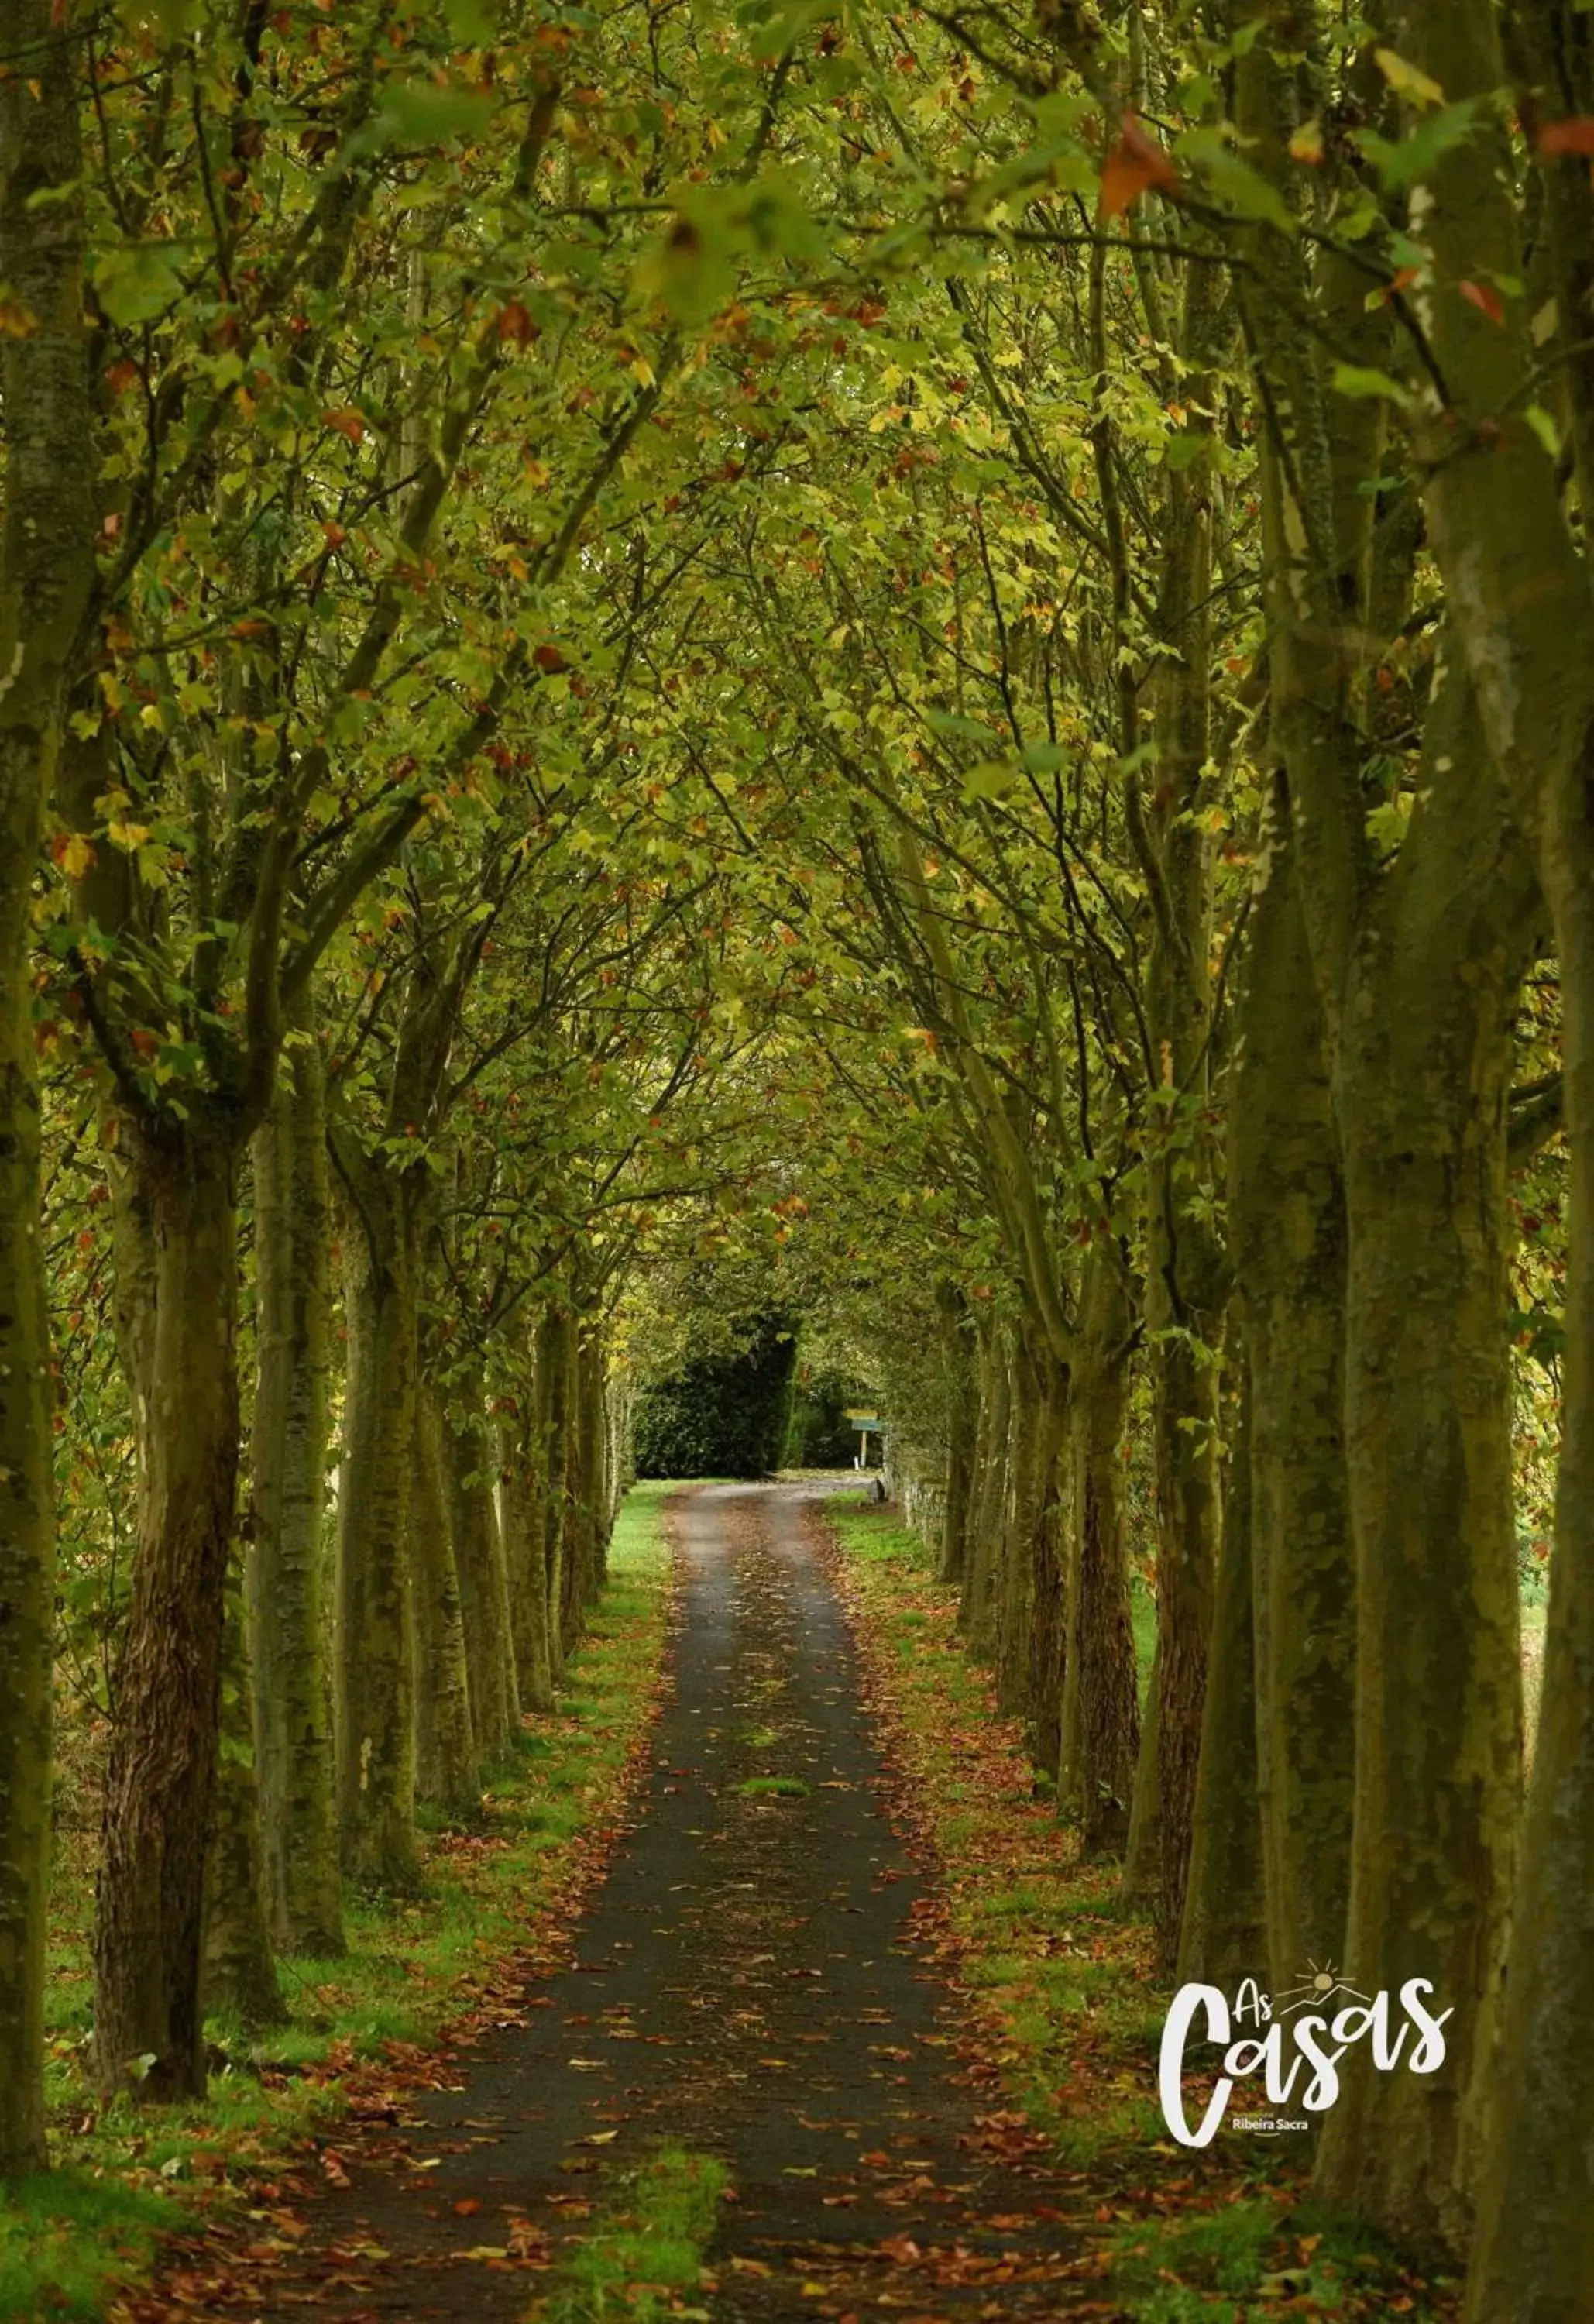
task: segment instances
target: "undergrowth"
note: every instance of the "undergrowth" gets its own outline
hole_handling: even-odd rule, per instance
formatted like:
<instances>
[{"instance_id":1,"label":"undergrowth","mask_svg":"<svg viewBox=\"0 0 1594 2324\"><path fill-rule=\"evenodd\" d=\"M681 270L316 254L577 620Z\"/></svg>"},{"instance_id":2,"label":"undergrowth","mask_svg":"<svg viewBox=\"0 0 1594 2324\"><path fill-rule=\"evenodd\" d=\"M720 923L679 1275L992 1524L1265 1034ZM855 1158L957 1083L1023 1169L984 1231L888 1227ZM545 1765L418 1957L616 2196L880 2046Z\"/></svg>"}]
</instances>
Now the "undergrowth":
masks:
<instances>
[{"instance_id":1,"label":"undergrowth","mask_svg":"<svg viewBox=\"0 0 1594 2324\"><path fill-rule=\"evenodd\" d=\"M351 1894L345 1911L348 1951L339 1960L281 1964L287 2024L258 2037L224 2016L207 2023L213 2071L204 2102L143 2111L125 2098L98 2107L86 2075L92 1993L88 1952L92 1868L85 1850L64 1849L58 1868L47 2021L52 2172L0 2193L0 2318L97 2317L110 2288L146 2270L159 2237L234 2197L234 2182L279 2163L306 2135L345 2111L348 2077L385 2061L396 2070L460 2018L551 1920L610 1823L630 1756L648 1719L662 1657L669 1573L660 1516L669 1486L639 1486L622 1505L610 1551L610 1583L575 1657L556 1713L528 1720L507 1763L492 1773L470 1824L422 1831L427 1895L392 1905Z\"/></svg>"}]
</instances>

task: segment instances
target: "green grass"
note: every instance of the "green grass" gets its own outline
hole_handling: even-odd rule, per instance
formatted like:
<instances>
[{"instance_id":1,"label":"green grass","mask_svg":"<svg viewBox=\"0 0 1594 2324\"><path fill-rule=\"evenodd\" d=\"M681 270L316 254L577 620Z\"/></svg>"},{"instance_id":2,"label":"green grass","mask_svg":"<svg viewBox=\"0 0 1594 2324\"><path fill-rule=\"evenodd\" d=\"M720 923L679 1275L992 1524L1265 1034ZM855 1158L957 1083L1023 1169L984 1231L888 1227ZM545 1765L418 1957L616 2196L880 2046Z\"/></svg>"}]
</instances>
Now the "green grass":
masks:
<instances>
[{"instance_id":1,"label":"green grass","mask_svg":"<svg viewBox=\"0 0 1594 2324\"><path fill-rule=\"evenodd\" d=\"M1276 2302L1290 2314L1381 2319L1395 2312L1412 2324L1426 2324L1435 2315L1428 2280L1411 2273L1383 2241L1352 2221L1308 2205L1289 2209L1276 2201L1241 2200L1207 2211L1147 2220L1116 2230L1110 2246L1112 2289L1127 2313L1145 2324L1248 2324L1248 2319L1278 2312Z\"/></svg>"},{"instance_id":2,"label":"green grass","mask_svg":"<svg viewBox=\"0 0 1594 2324\"><path fill-rule=\"evenodd\" d=\"M667 2317L707 2316L707 2309L683 2307L683 2298L696 2292L702 2283L704 2253L713 2238L729 2173L716 2158L666 2145L640 2163L623 2194L561 2266L550 2293L530 2311L548 2324L607 2324L607 2319L626 2319L630 2324L651 2324Z\"/></svg>"},{"instance_id":3,"label":"green grass","mask_svg":"<svg viewBox=\"0 0 1594 2324\"><path fill-rule=\"evenodd\" d=\"M747 1779L735 1786L740 1794L750 1797L808 1797L810 1788L799 1779L775 1775L760 1775Z\"/></svg>"},{"instance_id":4,"label":"green grass","mask_svg":"<svg viewBox=\"0 0 1594 2324\"><path fill-rule=\"evenodd\" d=\"M421 1835L428 1892L423 1900L389 1905L351 1894L346 1910L348 1951L341 1960L281 1964L289 2022L261 2037L220 2016L206 2030L221 2060L203 2102L144 2112L125 2098L97 2108L83 2071L92 1992L88 1957L93 1865L86 1844L65 1848L58 1869L47 2025L53 2176L0 2194L0 2319L98 2314L105 2287L138 2273L159 2230L238 2196L232 2181L280 2162L299 2140L344 2110L343 2076L364 2062L434 2043L445 2024L466 2015L504 1960L532 1940L577 1861L577 1846L615 1802L627 1759L647 1718L664 1644L669 1558L662 1537L661 1509L673 1486L639 1486L625 1499L610 1550L610 1584L576 1656L557 1712L527 1727L506 1765L492 1772L469 1829L429 1829Z\"/></svg>"},{"instance_id":5,"label":"green grass","mask_svg":"<svg viewBox=\"0 0 1594 2324\"><path fill-rule=\"evenodd\" d=\"M54 2172L24 2181L8 2189L0 2209L0 2317L32 2319L47 2316L91 2319L100 2314L107 2285L145 2269L160 2236L182 2224L181 2207L170 2197L74 2173Z\"/></svg>"}]
</instances>

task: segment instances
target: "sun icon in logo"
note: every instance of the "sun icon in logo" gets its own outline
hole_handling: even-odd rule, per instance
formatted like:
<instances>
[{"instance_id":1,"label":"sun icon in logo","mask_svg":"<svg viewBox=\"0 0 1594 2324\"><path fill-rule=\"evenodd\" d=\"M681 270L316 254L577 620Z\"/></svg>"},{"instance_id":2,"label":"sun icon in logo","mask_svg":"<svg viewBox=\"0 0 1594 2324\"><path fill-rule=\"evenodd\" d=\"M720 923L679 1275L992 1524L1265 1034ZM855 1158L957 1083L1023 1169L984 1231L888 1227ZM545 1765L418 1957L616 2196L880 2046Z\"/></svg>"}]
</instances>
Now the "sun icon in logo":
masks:
<instances>
[{"instance_id":1,"label":"sun icon in logo","mask_svg":"<svg viewBox=\"0 0 1594 2324\"><path fill-rule=\"evenodd\" d=\"M1280 2015L1304 2007L1322 2008L1337 1999L1367 2004L1368 1997L1339 1976L1331 1961L1321 1965L1309 1958L1307 1967L1295 1985L1278 1997L1277 2009Z\"/></svg>"}]
</instances>

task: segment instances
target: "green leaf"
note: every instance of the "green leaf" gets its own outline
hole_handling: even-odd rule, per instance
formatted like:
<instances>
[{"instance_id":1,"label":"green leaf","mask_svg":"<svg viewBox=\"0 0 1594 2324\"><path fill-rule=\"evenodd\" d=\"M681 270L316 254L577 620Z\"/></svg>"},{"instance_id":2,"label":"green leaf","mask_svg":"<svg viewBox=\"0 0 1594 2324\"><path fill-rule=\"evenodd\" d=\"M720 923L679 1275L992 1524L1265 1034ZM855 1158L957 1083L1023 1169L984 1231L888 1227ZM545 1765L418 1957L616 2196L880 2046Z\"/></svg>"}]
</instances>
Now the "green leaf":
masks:
<instances>
[{"instance_id":1,"label":"green leaf","mask_svg":"<svg viewBox=\"0 0 1594 2324\"><path fill-rule=\"evenodd\" d=\"M1196 165L1213 192L1235 216L1271 224L1281 232L1294 235L1298 224L1276 187L1235 152L1221 130L1203 127L1186 133L1175 142L1175 153Z\"/></svg>"},{"instance_id":2,"label":"green leaf","mask_svg":"<svg viewBox=\"0 0 1594 2324\"><path fill-rule=\"evenodd\" d=\"M1385 372L1372 367L1359 366L1341 363L1334 365L1331 382L1336 392L1355 400L1383 398L1405 409L1409 408L1412 399L1408 390Z\"/></svg>"},{"instance_id":3,"label":"green leaf","mask_svg":"<svg viewBox=\"0 0 1594 2324\"><path fill-rule=\"evenodd\" d=\"M1554 418L1544 407L1536 402L1527 407L1524 414L1525 420L1552 460L1558 459L1561 450L1561 433Z\"/></svg>"},{"instance_id":4,"label":"green leaf","mask_svg":"<svg viewBox=\"0 0 1594 2324\"><path fill-rule=\"evenodd\" d=\"M980 763L971 770L964 778L963 792L966 798L996 799L1005 797L1013 788L1018 779L1018 769L1012 761L991 761Z\"/></svg>"},{"instance_id":5,"label":"green leaf","mask_svg":"<svg viewBox=\"0 0 1594 2324\"><path fill-rule=\"evenodd\" d=\"M430 80L417 79L386 88L370 131L370 143L379 147L396 143L424 147L443 143L456 136L479 134L496 111L497 98L484 91L455 86L441 88Z\"/></svg>"},{"instance_id":6,"label":"green leaf","mask_svg":"<svg viewBox=\"0 0 1594 2324\"><path fill-rule=\"evenodd\" d=\"M169 243L145 242L116 246L95 263L93 276L96 291L107 314L118 324L131 325L153 319L175 302L183 289Z\"/></svg>"},{"instance_id":7,"label":"green leaf","mask_svg":"<svg viewBox=\"0 0 1594 2324\"><path fill-rule=\"evenodd\" d=\"M1395 143L1368 130L1356 133L1354 141L1375 168L1387 189L1397 191L1427 174L1445 153L1464 142L1473 132L1478 114L1478 100L1467 100L1433 113L1411 136Z\"/></svg>"}]
</instances>

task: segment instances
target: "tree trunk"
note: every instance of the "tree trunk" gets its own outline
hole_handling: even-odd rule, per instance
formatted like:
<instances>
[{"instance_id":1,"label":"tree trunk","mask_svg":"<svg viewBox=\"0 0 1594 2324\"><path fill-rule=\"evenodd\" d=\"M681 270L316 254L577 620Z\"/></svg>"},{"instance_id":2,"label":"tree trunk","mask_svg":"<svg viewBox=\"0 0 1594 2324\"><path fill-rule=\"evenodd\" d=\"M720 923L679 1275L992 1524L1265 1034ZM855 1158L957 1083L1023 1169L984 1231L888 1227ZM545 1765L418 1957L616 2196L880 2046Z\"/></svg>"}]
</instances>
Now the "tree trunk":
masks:
<instances>
[{"instance_id":1,"label":"tree trunk","mask_svg":"<svg viewBox=\"0 0 1594 2324\"><path fill-rule=\"evenodd\" d=\"M1475 132L1423 174L1420 235L1433 254L1435 280L1503 280L1533 268L1534 293L1482 317L1464 300L1435 301L1431 346L1453 392L1415 447L1447 608L1479 699L1492 759L1534 844L1561 969L1565 1120L1571 1155L1562 1447L1543 1700L1512 1925L1501 2045L1479 2047L1486 2151L1466 2307L1470 2324L1571 2324L1589 2314L1594 2273L1594 1438L1589 1423L1594 1367L1594 855L1590 779L1594 716L1594 623L1589 610L1587 521L1594 465L1594 384L1587 332L1590 187L1585 162L1540 136L1538 183L1526 185L1496 91L1511 84L1521 119L1578 124L1594 106L1589 42L1578 8L1543 0L1505 11L1483 0L1409 0L1391 36L1476 117ZM1486 1912L1496 1903L1495 1803L1509 1788L1503 1758L1510 1719L1500 1699L1497 1563L1475 1531L1450 1588L1466 1599L1482 1565L1484 1656L1470 1636L1442 1640L1469 1680L1480 1665L1485 1697L1462 1738L1464 1794ZM1571 419L1571 491L1527 401L1541 383ZM1487 456L1446 457L1449 445L1488 446ZM1514 46L1508 70L1498 48L1502 19ZM1481 1177L1494 1194L1493 1148ZM1469 1457L1474 1414L1462 1406Z\"/></svg>"},{"instance_id":2,"label":"tree trunk","mask_svg":"<svg viewBox=\"0 0 1594 2324\"><path fill-rule=\"evenodd\" d=\"M1027 1336L1021 1328L1013 1338L1009 1415L1008 1491L995 1582L994 1671L999 1705L1006 1715L1025 1720L1031 1712L1029 1643L1035 1576L1035 1551L1046 1481L1046 1444L1042 1412L1042 1384L1034 1365Z\"/></svg>"},{"instance_id":3,"label":"tree trunk","mask_svg":"<svg viewBox=\"0 0 1594 2324\"><path fill-rule=\"evenodd\" d=\"M1069 1545L1075 1521L1069 1399L1070 1378L1038 1344L1034 1357L1037 1392L1034 1418L1037 1491L1027 1555L1030 1572L1028 1593L1027 1702L1035 1764L1055 1780L1061 1761L1062 1711L1066 1671Z\"/></svg>"},{"instance_id":4,"label":"tree trunk","mask_svg":"<svg viewBox=\"0 0 1594 2324\"><path fill-rule=\"evenodd\" d=\"M1155 1340L1152 1359L1155 1450L1159 1515L1157 1543L1158 1696L1156 1775L1161 1869L1156 1910L1159 1948L1170 1968L1176 1954L1183 1918L1203 1715L1220 1525L1216 1360L1186 1323L1176 1327L1167 1305L1148 1300L1148 1321L1166 1336Z\"/></svg>"},{"instance_id":5,"label":"tree trunk","mask_svg":"<svg viewBox=\"0 0 1594 2324\"><path fill-rule=\"evenodd\" d=\"M972 1512L976 1477L977 1396L971 1334L966 1318L966 1304L954 1286L944 1284L936 1291L944 1345L946 1397L947 1482L939 1562L939 1579L946 1585L961 1585L967 1567Z\"/></svg>"},{"instance_id":6,"label":"tree trunk","mask_svg":"<svg viewBox=\"0 0 1594 2324\"><path fill-rule=\"evenodd\" d=\"M576 1374L577 1427L576 1436L576 1476L574 1500L578 1529L577 1586L581 1627L601 1596L604 1579L607 1540L604 1504L606 1491L603 1458L604 1426L602 1346L594 1332L580 1332L576 1337Z\"/></svg>"},{"instance_id":7,"label":"tree trunk","mask_svg":"<svg viewBox=\"0 0 1594 2324\"><path fill-rule=\"evenodd\" d=\"M1488 2054L1512 1877L1523 1768L1519 1613L1513 1513L1507 1329L1506 1112L1511 1027L1521 968L1508 918L1490 946L1478 929L1468 959L1420 926L1377 976L1377 1008L1350 1014L1342 1047L1340 1102L1348 1218L1346 1441L1357 1564L1357 1764L1346 1973L1368 1991L1428 1978L1439 2008L1452 2008L1444 2063L1433 2076L1375 2072L1365 2044L1343 2061L1341 2098L1325 2120L1316 2174L1320 2192L1416 2240L1463 2249L1469 2227L1463 2116L1475 2059ZM1436 872L1423 905L1465 930L1464 899Z\"/></svg>"},{"instance_id":8,"label":"tree trunk","mask_svg":"<svg viewBox=\"0 0 1594 2324\"><path fill-rule=\"evenodd\" d=\"M467 1667L472 1720L476 1748L486 1765L502 1763L519 1730L520 1711L513 1662L512 1619L505 1561L493 1495L494 1441L485 1420L482 1375L473 1369L456 1379L451 1399L456 1410L445 1428L445 1453Z\"/></svg>"},{"instance_id":9,"label":"tree trunk","mask_svg":"<svg viewBox=\"0 0 1594 2324\"><path fill-rule=\"evenodd\" d=\"M1231 1253L1244 1305L1248 1352L1251 1544L1257 1702L1257 1773L1263 1838L1270 1976L1275 1992L1299 1981L1309 1962L1345 1960L1354 1762L1355 1593L1343 1435L1346 1219L1322 1017L1294 880L1288 800L1275 798L1265 881L1253 904L1249 958L1230 1101L1229 1213Z\"/></svg>"},{"instance_id":10,"label":"tree trunk","mask_svg":"<svg viewBox=\"0 0 1594 2324\"><path fill-rule=\"evenodd\" d=\"M570 1642L567 1569L569 1560L568 1476L571 1460L571 1354L572 1320L564 1310L551 1307L545 1311L539 1326L538 1368L542 1397L545 1462L542 1488L545 1514L544 1535L552 1675L556 1684L562 1678Z\"/></svg>"},{"instance_id":11,"label":"tree trunk","mask_svg":"<svg viewBox=\"0 0 1594 2324\"><path fill-rule=\"evenodd\" d=\"M1269 1983L1258 1784L1250 1524L1249 1385L1243 1323L1231 1314L1228 1345L1238 1388L1228 1475L1184 1911L1175 1980L1216 1983L1232 1993L1247 1977Z\"/></svg>"},{"instance_id":12,"label":"tree trunk","mask_svg":"<svg viewBox=\"0 0 1594 2324\"><path fill-rule=\"evenodd\" d=\"M994 1634L995 1581L1006 1489L1009 1416L1009 1381L1000 1326L988 1320L981 1326L977 1363L979 1388L978 1456L971 1522L970 1549L960 1609L960 1621L971 1655L980 1660L989 1660Z\"/></svg>"},{"instance_id":13,"label":"tree trunk","mask_svg":"<svg viewBox=\"0 0 1594 2324\"><path fill-rule=\"evenodd\" d=\"M1126 1844L1139 1740L1138 1691L1123 1519L1120 1459L1129 1314L1117 1268L1097 1253L1087 1262L1081 1296L1080 1346L1073 1394L1073 1459L1077 1510L1069 1573L1066 1665L1059 1803L1078 1814L1085 1854L1122 1853Z\"/></svg>"},{"instance_id":14,"label":"tree trunk","mask_svg":"<svg viewBox=\"0 0 1594 2324\"><path fill-rule=\"evenodd\" d=\"M545 1548L545 1509L539 1485L540 1461L536 1438L534 1386L529 1383L513 1413L503 1417L499 1428L499 1505L508 1572L520 1700L525 1710L545 1715L554 1708Z\"/></svg>"},{"instance_id":15,"label":"tree trunk","mask_svg":"<svg viewBox=\"0 0 1594 2324\"><path fill-rule=\"evenodd\" d=\"M132 1383L140 1458L138 1543L122 1647L115 1674L95 1941L97 2077L110 2092L133 2070L148 2098L199 2097L204 2088L200 1983L205 1858L217 1757L225 1584L235 1524L240 1426L235 1346L236 1267L232 1150L226 1136L195 1129L179 1143L134 1147L133 1195L150 1236L147 1298L134 1333L143 1359Z\"/></svg>"},{"instance_id":16,"label":"tree trunk","mask_svg":"<svg viewBox=\"0 0 1594 2324\"><path fill-rule=\"evenodd\" d=\"M1562 1433L1542 1701L1513 1920L1502 2041L1489 2062L1478 2218L1467 2298L1467 2324L1570 2324L1587 2312L1594 2274L1594 1954L1589 1916L1594 1890L1594 842L1586 782L1571 782L1554 798L1541 848L1562 974L1564 1108L1571 1169Z\"/></svg>"},{"instance_id":17,"label":"tree trunk","mask_svg":"<svg viewBox=\"0 0 1594 2324\"><path fill-rule=\"evenodd\" d=\"M279 1986L268 1917L248 1648L242 1591L228 1582L224 1626L222 1709L215 1800L206 1871L205 1940L202 1997L205 2013L230 2009L247 2028L257 2029L282 2023L288 2015Z\"/></svg>"},{"instance_id":18,"label":"tree trunk","mask_svg":"<svg viewBox=\"0 0 1594 2324\"><path fill-rule=\"evenodd\" d=\"M267 1895L273 1937L284 1951L331 1959L344 1950L324 1526L329 1425L330 1221L322 1063L307 1010L299 1023L311 1038L294 1047L270 1113L253 1140L259 1373L253 1425L253 1526L245 1569Z\"/></svg>"},{"instance_id":19,"label":"tree trunk","mask_svg":"<svg viewBox=\"0 0 1594 2324\"><path fill-rule=\"evenodd\" d=\"M0 82L0 276L30 324L0 338L0 391L6 420L3 530L0 540L0 2179L43 2168L46 2157L42 2079L45 1921L49 1870L54 1528L50 1360L40 1211L40 1121L30 959L34 880L82 610L94 575L92 436L83 309L79 57L74 7L59 15L53 0L19 0L6 14L7 76Z\"/></svg>"},{"instance_id":20,"label":"tree trunk","mask_svg":"<svg viewBox=\"0 0 1594 2324\"><path fill-rule=\"evenodd\" d=\"M419 1385L410 1518L411 1570L415 1615L417 1789L420 1796L455 1816L467 1816L479 1806L480 1786L462 1607L443 1445L445 1425L438 1391L424 1379Z\"/></svg>"},{"instance_id":21,"label":"tree trunk","mask_svg":"<svg viewBox=\"0 0 1594 2324\"><path fill-rule=\"evenodd\" d=\"M414 1824L413 1618L409 1558L410 1485L413 1478L418 1366L417 1191L401 1176L358 1164L344 1236L347 1365L338 1510L336 1634L338 1797L345 1870L364 1886L397 1893L415 1893L422 1885Z\"/></svg>"}]
</instances>

